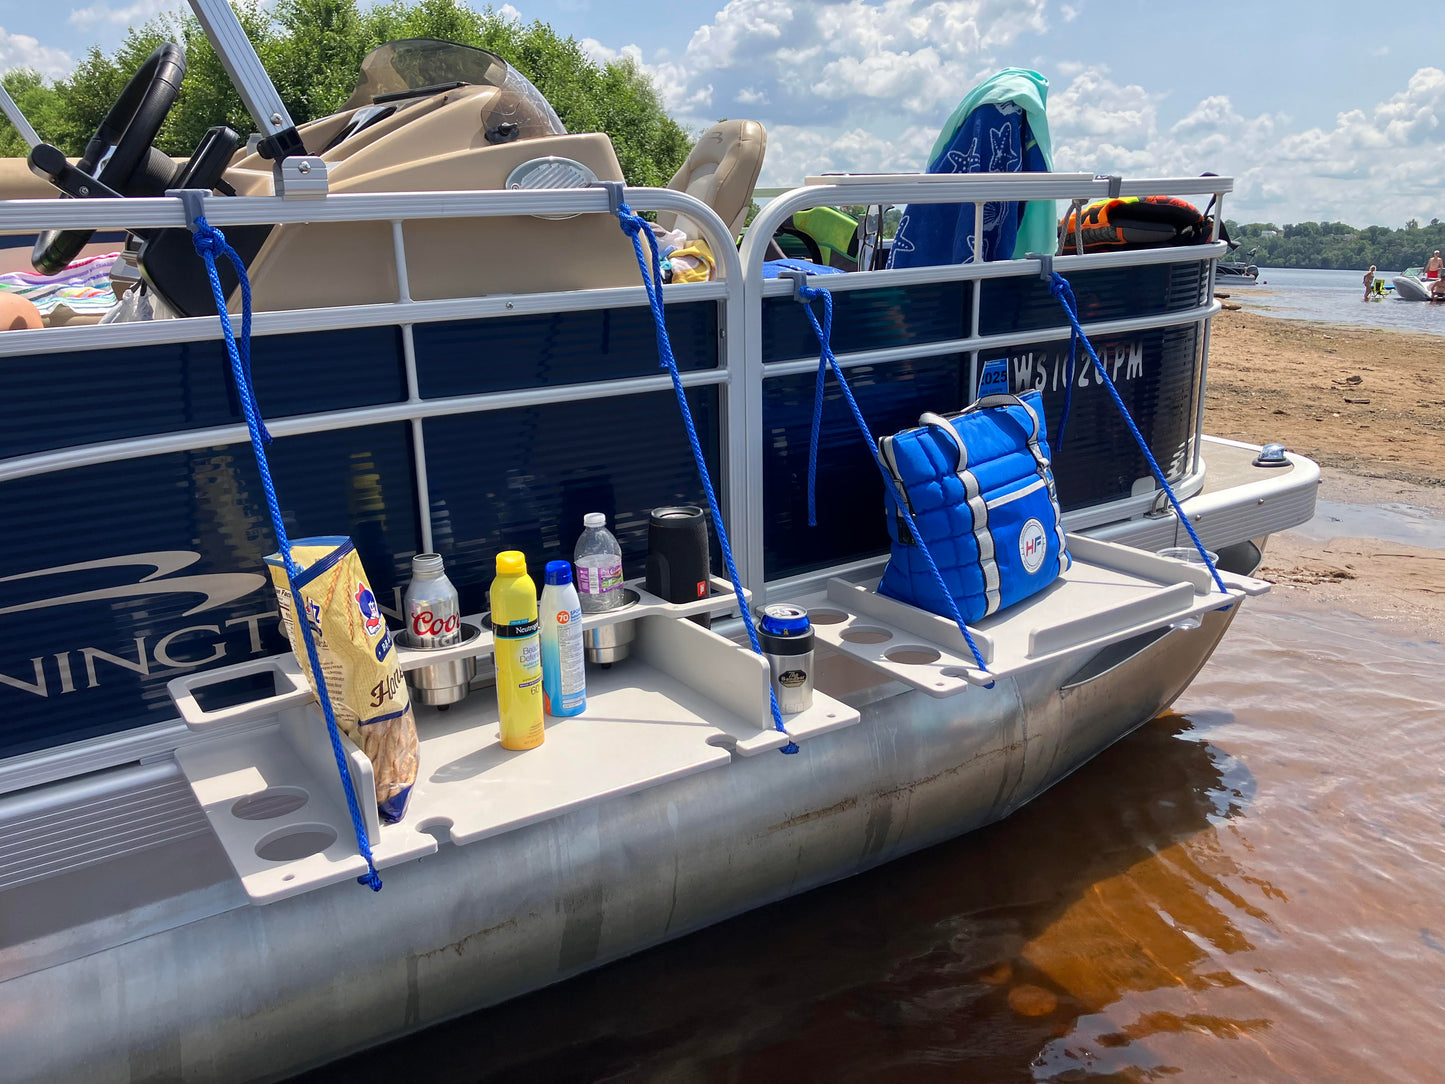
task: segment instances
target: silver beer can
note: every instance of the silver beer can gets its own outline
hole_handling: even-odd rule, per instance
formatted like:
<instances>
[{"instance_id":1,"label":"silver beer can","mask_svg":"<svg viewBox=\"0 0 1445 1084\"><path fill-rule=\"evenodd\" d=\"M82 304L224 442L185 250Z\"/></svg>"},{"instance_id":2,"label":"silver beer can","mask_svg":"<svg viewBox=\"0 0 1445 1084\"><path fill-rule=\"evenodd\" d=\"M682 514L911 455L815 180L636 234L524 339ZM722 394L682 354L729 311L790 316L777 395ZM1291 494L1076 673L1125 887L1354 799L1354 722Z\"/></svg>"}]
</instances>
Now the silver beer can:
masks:
<instances>
[{"instance_id":1,"label":"silver beer can","mask_svg":"<svg viewBox=\"0 0 1445 1084\"><path fill-rule=\"evenodd\" d=\"M460 641L462 633L458 592L444 573L442 556L432 553L423 553L412 557L412 579L405 593L403 608L406 621L406 645L413 648L434 649L449 646Z\"/></svg>"}]
</instances>

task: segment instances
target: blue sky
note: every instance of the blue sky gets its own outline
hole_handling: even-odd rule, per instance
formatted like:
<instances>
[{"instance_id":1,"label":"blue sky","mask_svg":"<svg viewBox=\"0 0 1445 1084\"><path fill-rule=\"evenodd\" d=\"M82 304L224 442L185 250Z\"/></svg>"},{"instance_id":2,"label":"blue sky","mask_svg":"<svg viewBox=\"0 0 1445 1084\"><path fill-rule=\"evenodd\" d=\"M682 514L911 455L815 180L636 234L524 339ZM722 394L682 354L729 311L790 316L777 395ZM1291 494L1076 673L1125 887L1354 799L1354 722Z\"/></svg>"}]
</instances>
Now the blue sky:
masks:
<instances>
[{"instance_id":1,"label":"blue sky","mask_svg":"<svg viewBox=\"0 0 1445 1084\"><path fill-rule=\"evenodd\" d=\"M750 0L706 3L639 0L513 0L503 10L546 21L581 40L597 59L632 54L651 73L675 117L697 129L722 116L751 116L767 125L771 139L762 184L783 185L824 170L919 169L942 120L976 80L1005 65L1032 66L1051 79L1049 109L1057 168L1142 176L1218 172L1238 179L1228 217L1282 222L1324 218L1395 225L1445 216L1445 7L1421 4L1221 2L1209 5L1113 0L838 0L826 3ZM93 43L109 48L121 39L127 26L175 4L177 0L61 0L56 5L0 0L0 67L26 63L59 75Z\"/></svg>"}]
</instances>

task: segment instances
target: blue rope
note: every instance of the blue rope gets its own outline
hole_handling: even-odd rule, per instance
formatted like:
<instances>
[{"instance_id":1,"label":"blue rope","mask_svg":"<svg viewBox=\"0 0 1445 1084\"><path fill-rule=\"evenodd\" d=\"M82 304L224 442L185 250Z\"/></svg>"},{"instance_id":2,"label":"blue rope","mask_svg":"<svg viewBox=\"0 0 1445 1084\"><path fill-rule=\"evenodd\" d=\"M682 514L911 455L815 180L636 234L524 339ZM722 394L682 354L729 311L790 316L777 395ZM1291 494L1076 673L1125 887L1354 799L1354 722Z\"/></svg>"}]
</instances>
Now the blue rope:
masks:
<instances>
[{"instance_id":1,"label":"blue rope","mask_svg":"<svg viewBox=\"0 0 1445 1084\"><path fill-rule=\"evenodd\" d=\"M1083 330L1077 312L1077 302L1070 285L1061 273L1053 272L1049 291L1058 299L1070 322L1075 336L1081 341L1093 365L1094 370L1114 402L1147 462L1155 479L1165 492L1179 521L1184 526L1220 591L1227 594L1227 589L1217 569L1184 511L1112 381Z\"/></svg>"},{"instance_id":2,"label":"blue rope","mask_svg":"<svg viewBox=\"0 0 1445 1084\"><path fill-rule=\"evenodd\" d=\"M1066 381L1063 404L1052 452L1056 456L1062 452L1065 432L1070 412L1076 371L1076 352L1078 341L1078 333L1071 333L1069 351L1066 368Z\"/></svg>"},{"instance_id":3,"label":"blue rope","mask_svg":"<svg viewBox=\"0 0 1445 1084\"><path fill-rule=\"evenodd\" d=\"M333 710L298 581L300 571L294 562L264 447L272 439L263 422L256 402L250 367L251 295L245 265L219 229L209 226L203 215L196 215L193 245L206 265L243 413L246 419L254 453L292 596L293 615L301 632L346 799L359 850L369 870L357 881L379 892L383 884L376 870L364 823L341 742ZM238 347L216 266L216 254L226 255L237 273L242 293L242 334Z\"/></svg>"},{"instance_id":4,"label":"blue rope","mask_svg":"<svg viewBox=\"0 0 1445 1084\"><path fill-rule=\"evenodd\" d=\"M627 204L619 202L616 213L622 230L631 238L654 320L660 365L668 370L697 468L706 496L726 567L744 620L752 650L759 655L763 653L737 570L721 512L672 350L664 316L661 266L657 242L647 222L633 212ZM770 681L769 688L771 712L775 729L787 736L777 698ZM780 751L786 754L798 753L798 746L790 740ZM650 249L651 276L641 238L645 236Z\"/></svg>"},{"instance_id":5,"label":"blue rope","mask_svg":"<svg viewBox=\"0 0 1445 1084\"><path fill-rule=\"evenodd\" d=\"M831 369L846 400L858 429L888 487L893 485L891 475L881 458L874 440L831 348L833 303L830 291L809 286L798 280L797 296L820 344L820 357L810 444L808 488L809 526L816 526L814 492L821 425L823 393L826 373ZM979 668L987 674L988 667L959 610L902 495L896 502L900 514L904 517L938 587ZM810 303L819 297L823 301L824 316L821 326ZM993 687L991 680L986 687Z\"/></svg>"}]
</instances>

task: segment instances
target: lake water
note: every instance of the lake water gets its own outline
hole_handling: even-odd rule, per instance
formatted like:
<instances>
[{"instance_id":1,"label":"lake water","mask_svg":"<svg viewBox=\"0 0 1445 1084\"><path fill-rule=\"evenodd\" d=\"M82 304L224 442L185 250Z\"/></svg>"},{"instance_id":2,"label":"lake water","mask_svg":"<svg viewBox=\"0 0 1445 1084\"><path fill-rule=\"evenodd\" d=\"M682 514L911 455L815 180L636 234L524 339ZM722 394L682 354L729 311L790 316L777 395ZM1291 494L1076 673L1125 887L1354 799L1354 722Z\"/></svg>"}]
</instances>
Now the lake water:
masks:
<instances>
[{"instance_id":1,"label":"lake water","mask_svg":"<svg viewBox=\"0 0 1445 1084\"><path fill-rule=\"evenodd\" d=\"M1287 591L1248 603L1212 660L1170 714L1150 722L1004 822L858 877L754 912L564 984L328 1067L326 1079L756 1081L1157 1079L1183 1072L1187 1079L1438 1080L1445 1038L1445 646L1384 634L1375 623L1349 615L1301 612Z\"/></svg>"},{"instance_id":2,"label":"lake water","mask_svg":"<svg viewBox=\"0 0 1445 1084\"><path fill-rule=\"evenodd\" d=\"M1259 278L1264 285L1220 285L1219 290L1229 293L1248 310L1283 318L1348 324L1434 334L1445 336L1445 305L1400 300L1388 293L1382 302L1363 302L1363 268L1358 271L1305 269L1261 268ZM1399 271L1376 272L1388 284Z\"/></svg>"}]
</instances>

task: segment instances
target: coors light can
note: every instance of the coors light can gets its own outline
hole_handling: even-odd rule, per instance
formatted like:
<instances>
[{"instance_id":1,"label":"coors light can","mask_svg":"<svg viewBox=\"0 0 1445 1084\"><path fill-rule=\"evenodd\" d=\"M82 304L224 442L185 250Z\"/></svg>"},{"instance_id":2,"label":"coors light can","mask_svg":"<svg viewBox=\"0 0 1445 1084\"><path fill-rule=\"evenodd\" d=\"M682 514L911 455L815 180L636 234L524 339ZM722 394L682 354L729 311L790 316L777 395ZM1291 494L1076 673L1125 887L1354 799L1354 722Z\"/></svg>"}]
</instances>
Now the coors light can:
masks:
<instances>
[{"instance_id":1,"label":"coors light can","mask_svg":"<svg viewBox=\"0 0 1445 1084\"><path fill-rule=\"evenodd\" d=\"M461 629L458 593L443 571L443 558L436 553L422 553L412 557L412 580L405 593L404 607L407 623L407 646L424 649L433 649L449 646L461 640Z\"/></svg>"}]
</instances>

